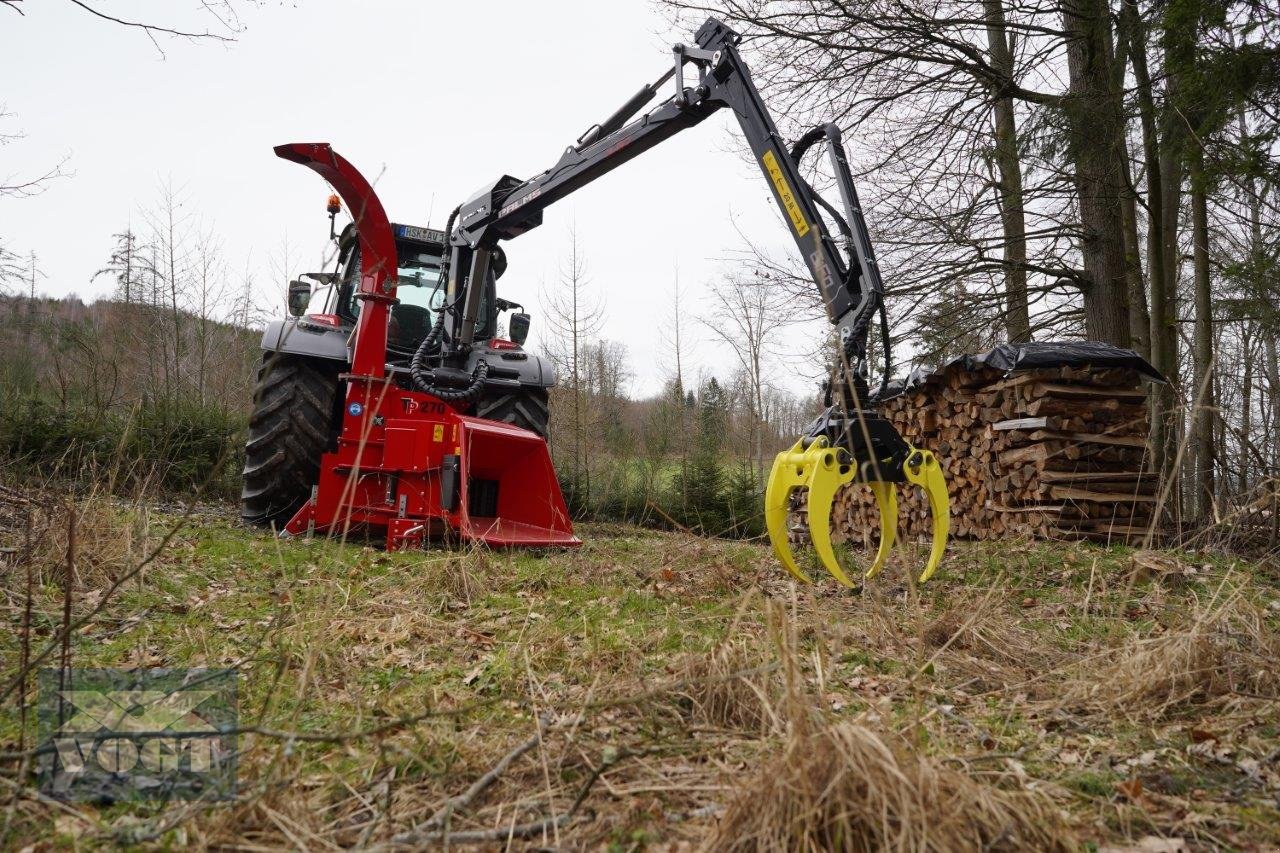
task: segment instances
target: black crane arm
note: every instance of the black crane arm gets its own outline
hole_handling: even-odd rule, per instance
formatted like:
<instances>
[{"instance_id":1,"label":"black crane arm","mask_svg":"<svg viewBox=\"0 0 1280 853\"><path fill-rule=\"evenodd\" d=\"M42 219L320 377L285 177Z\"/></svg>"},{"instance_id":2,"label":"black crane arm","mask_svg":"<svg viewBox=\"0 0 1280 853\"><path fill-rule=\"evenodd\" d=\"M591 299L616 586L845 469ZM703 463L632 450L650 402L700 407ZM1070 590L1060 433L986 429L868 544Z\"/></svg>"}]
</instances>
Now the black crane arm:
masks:
<instances>
[{"instance_id":1,"label":"black crane arm","mask_svg":"<svg viewBox=\"0 0 1280 853\"><path fill-rule=\"evenodd\" d=\"M452 235L449 291L451 302L466 294L451 337L461 351L470 346L490 254L500 240L510 239L540 225L544 208L725 107L732 110L818 288L831 321L837 327L860 388L858 397L865 396L866 337L873 315L883 307L883 287L837 126L815 127L788 150L737 49L739 35L714 17L697 30L695 47L675 45L673 67L652 84L646 85L605 121L588 129L549 169L526 181L504 175L460 207ZM839 210L818 195L798 171L803 155L819 142L826 142L841 204ZM674 81L672 94L651 110L635 119L669 81ZM818 206L828 212L840 234L827 233ZM698 77L686 86L685 73L691 65Z\"/></svg>"}]
</instances>

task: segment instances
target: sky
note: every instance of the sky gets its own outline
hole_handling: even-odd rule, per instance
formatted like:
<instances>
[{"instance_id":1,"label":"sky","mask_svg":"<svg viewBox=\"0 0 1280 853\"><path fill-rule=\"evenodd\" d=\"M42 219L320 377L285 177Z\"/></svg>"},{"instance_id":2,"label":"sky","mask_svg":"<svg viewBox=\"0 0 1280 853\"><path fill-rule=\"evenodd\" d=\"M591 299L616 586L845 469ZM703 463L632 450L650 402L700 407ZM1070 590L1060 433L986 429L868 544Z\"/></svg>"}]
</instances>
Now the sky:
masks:
<instances>
[{"instance_id":1,"label":"sky","mask_svg":"<svg viewBox=\"0 0 1280 853\"><path fill-rule=\"evenodd\" d=\"M278 261L290 246L289 275L317 269L327 247L326 183L307 169L273 157L274 144L326 140L372 180L392 220L441 228L450 209L505 172L525 179L553 164L563 148L668 67L672 42L692 42L692 33L673 32L664 12L644 0L436 3L405 0L302 0L239 6L243 31L229 44L158 37L159 51L145 34L97 19L66 0L23 2L24 17L0 7L0 103L8 114L0 129L23 137L0 149L0 178L39 175L66 158L66 173L35 198L0 199L0 239L9 251L38 256L40 292L92 299L110 294L109 279L90 280L109 258L115 232L139 226L166 181L184 197L191 221L219 235L231 271L251 270L262 302L283 305ZM538 349L542 295L557 288L573 228L586 259L590 293L605 305L600 336L627 346L635 395L654 393L671 373L666 328L676 270L689 319L708 314L706 285L727 273L747 240L780 256L791 242L759 170L739 154L736 122L723 113L671 139L547 210L543 226L505 244L510 266L498 290L534 314L530 347ZM196 30L215 25L193 0L96 0L94 7L119 17ZM732 370L733 356L691 322L694 365L723 376ZM799 394L814 387L794 364L776 364L773 381Z\"/></svg>"}]
</instances>

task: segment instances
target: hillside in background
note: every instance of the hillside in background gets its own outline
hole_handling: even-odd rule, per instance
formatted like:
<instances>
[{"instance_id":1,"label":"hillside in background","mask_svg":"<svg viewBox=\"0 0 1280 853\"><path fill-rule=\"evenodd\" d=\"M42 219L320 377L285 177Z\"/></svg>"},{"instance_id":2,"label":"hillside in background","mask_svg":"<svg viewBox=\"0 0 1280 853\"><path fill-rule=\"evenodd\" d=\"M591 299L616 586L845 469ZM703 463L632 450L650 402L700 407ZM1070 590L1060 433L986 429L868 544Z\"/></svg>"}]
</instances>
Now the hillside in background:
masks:
<instances>
[{"instance_id":1,"label":"hillside in background","mask_svg":"<svg viewBox=\"0 0 1280 853\"><path fill-rule=\"evenodd\" d=\"M101 300L86 304L74 296L62 299L22 296L0 296L0 344L6 357L0 363L0 391L11 401L16 397L39 397L67 409L85 407L104 412L169 401L192 400L231 411L248 411L261 332L234 323L156 302Z\"/></svg>"},{"instance_id":2,"label":"hillside in background","mask_svg":"<svg viewBox=\"0 0 1280 853\"><path fill-rule=\"evenodd\" d=\"M103 300L86 304L75 298L59 299L0 296L0 407L0 453L15 470L42 478L54 476L86 486L101 487L105 471L121 487L152 481L174 494L232 498L237 496L244 423L250 408L260 332L163 304Z\"/></svg>"}]
</instances>

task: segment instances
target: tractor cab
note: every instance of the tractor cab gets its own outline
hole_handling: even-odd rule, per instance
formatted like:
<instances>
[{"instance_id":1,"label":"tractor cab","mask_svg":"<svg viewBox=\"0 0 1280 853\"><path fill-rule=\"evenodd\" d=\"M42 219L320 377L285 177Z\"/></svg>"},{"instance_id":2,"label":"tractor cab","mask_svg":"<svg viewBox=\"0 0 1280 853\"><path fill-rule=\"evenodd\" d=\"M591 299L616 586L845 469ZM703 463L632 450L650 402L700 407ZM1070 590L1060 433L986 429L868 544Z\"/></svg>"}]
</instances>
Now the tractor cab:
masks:
<instances>
[{"instance_id":1,"label":"tractor cab","mask_svg":"<svg viewBox=\"0 0 1280 853\"><path fill-rule=\"evenodd\" d=\"M445 285L440 276L441 259L444 251L445 235L439 230L393 223L397 255L397 303L392 308L388 331L388 363L397 363L409 358L430 331L445 301ZM339 277L334 285L335 313L347 324L354 325L360 310L361 302L353 297L358 288L362 262L354 225L347 225L339 239Z\"/></svg>"},{"instance_id":2,"label":"tractor cab","mask_svg":"<svg viewBox=\"0 0 1280 853\"><path fill-rule=\"evenodd\" d=\"M388 331L388 364L404 365L430 331L446 301L446 284L440 276L445 239L442 230L392 223L397 255L397 304L392 308ZM350 332L360 313L360 300L355 299L361 271L361 257L354 224L349 224L338 238L339 252L336 274L309 274L305 276L316 281L299 316L302 325L325 326ZM505 270L505 263L495 264L482 297L477 322L476 339L483 340L496 336L500 311L521 307L495 297L496 280Z\"/></svg>"}]
</instances>

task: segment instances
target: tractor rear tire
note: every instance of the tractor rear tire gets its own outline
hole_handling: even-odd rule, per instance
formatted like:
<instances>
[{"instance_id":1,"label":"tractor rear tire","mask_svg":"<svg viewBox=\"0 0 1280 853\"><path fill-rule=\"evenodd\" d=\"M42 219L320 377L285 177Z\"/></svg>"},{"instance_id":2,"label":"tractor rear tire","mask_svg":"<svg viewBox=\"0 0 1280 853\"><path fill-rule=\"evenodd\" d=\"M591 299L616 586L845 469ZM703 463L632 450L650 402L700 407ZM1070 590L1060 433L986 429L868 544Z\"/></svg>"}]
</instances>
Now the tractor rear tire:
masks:
<instances>
[{"instance_id":1,"label":"tractor rear tire","mask_svg":"<svg viewBox=\"0 0 1280 853\"><path fill-rule=\"evenodd\" d=\"M255 405L250 418L241 499L241 517L245 522L259 526L282 525L309 499L312 487L318 482L321 454L332 445L340 417L337 408L341 401L339 373L343 365L318 360L268 353L263 360L254 397Z\"/></svg>"},{"instance_id":2,"label":"tractor rear tire","mask_svg":"<svg viewBox=\"0 0 1280 853\"><path fill-rule=\"evenodd\" d=\"M549 437L549 402L547 388L526 388L518 392L483 398L477 405L475 415L479 417L511 424L536 433L546 441Z\"/></svg>"}]
</instances>

